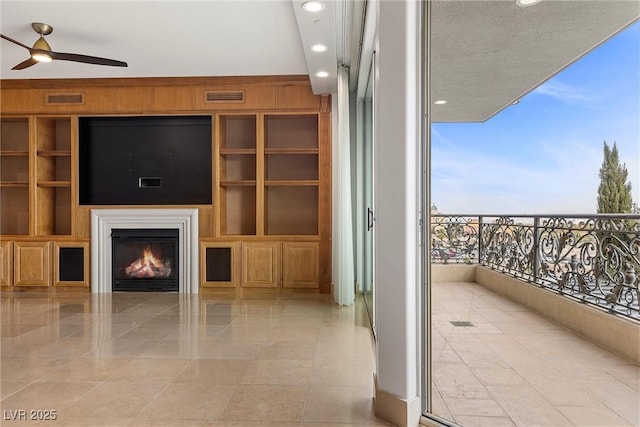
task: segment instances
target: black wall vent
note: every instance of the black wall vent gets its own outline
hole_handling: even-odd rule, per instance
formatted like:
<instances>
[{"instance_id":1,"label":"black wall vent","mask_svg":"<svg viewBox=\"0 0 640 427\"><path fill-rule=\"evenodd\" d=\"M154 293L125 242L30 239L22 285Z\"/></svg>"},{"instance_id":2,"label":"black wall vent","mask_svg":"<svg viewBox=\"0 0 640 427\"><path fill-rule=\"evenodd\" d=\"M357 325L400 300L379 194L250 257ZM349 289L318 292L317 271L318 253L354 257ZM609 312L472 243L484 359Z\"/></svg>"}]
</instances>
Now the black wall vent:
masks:
<instances>
[{"instance_id":1,"label":"black wall vent","mask_svg":"<svg viewBox=\"0 0 640 427\"><path fill-rule=\"evenodd\" d=\"M74 104L84 104L84 94L80 93L46 93L45 96L45 105L51 105Z\"/></svg>"},{"instance_id":2,"label":"black wall vent","mask_svg":"<svg viewBox=\"0 0 640 427\"><path fill-rule=\"evenodd\" d=\"M245 102L245 95L244 91L205 91L205 103L222 102Z\"/></svg>"}]
</instances>

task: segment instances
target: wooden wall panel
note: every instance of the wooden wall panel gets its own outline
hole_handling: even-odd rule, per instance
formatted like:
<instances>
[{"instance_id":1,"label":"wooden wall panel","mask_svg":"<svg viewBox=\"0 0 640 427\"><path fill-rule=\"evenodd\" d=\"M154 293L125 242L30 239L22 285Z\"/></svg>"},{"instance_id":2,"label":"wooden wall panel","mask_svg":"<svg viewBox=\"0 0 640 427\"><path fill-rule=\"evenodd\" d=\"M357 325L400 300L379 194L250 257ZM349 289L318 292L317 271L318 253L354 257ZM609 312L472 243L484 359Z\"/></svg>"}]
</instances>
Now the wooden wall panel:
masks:
<instances>
[{"instance_id":1,"label":"wooden wall panel","mask_svg":"<svg viewBox=\"0 0 640 427\"><path fill-rule=\"evenodd\" d=\"M77 207L74 225L72 234L77 237L84 238L89 238L91 235L91 209L87 207Z\"/></svg>"},{"instance_id":2,"label":"wooden wall panel","mask_svg":"<svg viewBox=\"0 0 640 427\"><path fill-rule=\"evenodd\" d=\"M56 201L55 194L55 188L42 188L38 187L36 191L37 202L35 215L36 219L36 235L45 235L54 234L55 226L55 209L54 209Z\"/></svg>"},{"instance_id":3,"label":"wooden wall panel","mask_svg":"<svg viewBox=\"0 0 640 427\"><path fill-rule=\"evenodd\" d=\"M153 100L151 105L149 106L149 110L158 112L163 111L194 111L194 96L195 90L191 87L181 87L169 86L167 87L158 87L153 89Z\"/></svg>"},{"instance_id":4,"label":"wooden wall panel","mask_svg":"<svg viewBox=\"0 0 640 427\"><path fill-rule=\"evenodd\" d=\"M41 91L36 89L3 89L0 97L1 103L1 110L3 114L21 113L26 114L32 114L40 110L41 96Z\"/></svg>"},{"instance_id":5,"label":"wooden wall panel","mask_svg":"<svg viewBox=\"0 0 640 427\"><path fill-rule=\"evenodd\" d=\"M213 207L198 207L199 225L199 238L209 238L214 237L214 211Z\"/></svg>"},{"instance_id":6,"label":"wooden wall panel","mask_svg":"<svg viewBox=\"0 0 640 427\"><path fill-rule=\"evenodd\" d=\"M154 96L154 89L151 87L129 87L123 88L121 87L116 89L116 109L118 112L137 113L142 113L148 109L149 109L153 102Z\"/></svg>"},{"instance_id":7,"label":"wooden wall panel","mask_svg":"<svg viewBox=\"0 0 640 427\"><path fill-rule=\"evenodd\" d=\"M319 218L319 222L320 247L319 247L321 263L319 267L320 293L331 293L332 283L332 219L331 190L332 186L331 175L331 117L330 113L324 113L319 115L319 149L320 165L319 170L320 174L319 199L319 207L318 212Z\"/></svg>"},{"instance_id":8,"label":"wooden wall panel","mask_svg":"<svg viewBox=\"0 0 640 427\"><path fill-rule=\"evenodd\" d=\"M276 87L276 109L300 109L319 110L320 106L320 97L313 94L310 86L306 85L284 85Z\"/></svg>"}]
</instances>

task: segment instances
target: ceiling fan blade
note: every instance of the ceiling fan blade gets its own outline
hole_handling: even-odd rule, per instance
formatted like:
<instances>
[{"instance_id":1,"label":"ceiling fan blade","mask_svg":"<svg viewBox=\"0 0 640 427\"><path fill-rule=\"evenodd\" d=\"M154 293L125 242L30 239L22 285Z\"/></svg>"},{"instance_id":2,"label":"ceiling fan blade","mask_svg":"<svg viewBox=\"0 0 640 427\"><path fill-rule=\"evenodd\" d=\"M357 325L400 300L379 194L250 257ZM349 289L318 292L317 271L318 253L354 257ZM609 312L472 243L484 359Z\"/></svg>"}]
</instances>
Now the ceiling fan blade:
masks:
<instances>
[{"instance_id":1,"label":"ceiling fan blade","mask_svg":"<svg viewBox=\"0 0 640 427\"><path fill-rule=\"evenodd\" d=\"M78 54L55 52L51 51L46 53L53 59L56 60L63 60L84 63L100 65L113 66L126 67L128 66L126 62L110 59Z\"/></svg>"},{"instance_id":2,"label":"ceiling fan blade","mask_svg":"<svg viewBox=\"0 0 640 427\"><path fill-rule=\"evenodd\" d=\"M29 67L38 63L39 62L30 57L26 60L16 65L11 69L13 70L21 70Z\"/></svg>"},{"instance_id":3,"label":"ceiling fan blade","mask_svg":"<svg viewBox=\"0 0 640 427\"><path fill-rule=\"evenodd\" d=\"M17 45L29 50L31 49L30 47L23 44L9 37L2 34L0 34L0 37Z\"/></svg>"}]
</instances>

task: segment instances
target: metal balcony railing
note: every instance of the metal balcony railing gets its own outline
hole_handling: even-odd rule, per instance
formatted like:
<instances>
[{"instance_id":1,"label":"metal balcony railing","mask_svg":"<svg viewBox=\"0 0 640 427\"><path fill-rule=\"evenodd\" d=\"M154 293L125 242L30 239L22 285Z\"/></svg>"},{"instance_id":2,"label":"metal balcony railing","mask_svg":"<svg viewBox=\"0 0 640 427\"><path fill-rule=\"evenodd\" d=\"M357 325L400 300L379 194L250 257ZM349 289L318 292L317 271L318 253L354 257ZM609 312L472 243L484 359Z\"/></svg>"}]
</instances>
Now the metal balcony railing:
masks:
<instances>
[{"instance_id":1,"label":"metal balcony railing","mask_svg":"<svg viewBox=\"0 0 640 427\"><path fill-rule=\"evenodd\" d=\"M481 265L544 288L583 303L593 305L610 313L624 316L640 322L640 215L508 215L455 215L431 214L431 263L465 263Z\"/></svg>"}]
</instances>

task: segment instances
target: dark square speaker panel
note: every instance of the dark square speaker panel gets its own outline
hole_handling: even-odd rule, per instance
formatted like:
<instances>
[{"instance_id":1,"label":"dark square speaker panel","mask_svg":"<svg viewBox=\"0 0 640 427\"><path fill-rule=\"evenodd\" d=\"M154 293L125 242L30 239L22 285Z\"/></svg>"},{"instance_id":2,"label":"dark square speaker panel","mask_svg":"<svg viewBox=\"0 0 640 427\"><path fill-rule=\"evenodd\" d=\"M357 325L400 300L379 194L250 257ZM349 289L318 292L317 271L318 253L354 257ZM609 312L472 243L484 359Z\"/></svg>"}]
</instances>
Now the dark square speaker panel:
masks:
<instances>
[{"instance_id":1,"label":"dark square speaker panel","mask_svg":"<svg viewBox=\"0 0 640 427\"><path fill-rule=\"evenodd\" d=\"M224 248L206 248L206 282L228 282L232 280L231 252L231 248L228 247Z\"/></svg>"},{"instance_id":2,"label":"dark square speaker panel","mask_svg":"<svg viewBox=\"0 0 640 427\"><path fill-rule=\"evenodd\" d=\"M63 247L59 249L59 280L65 282L72 282L76 281L81 282L84 280L84 248L80 247Z\"/></svg>"}]
</instances>

